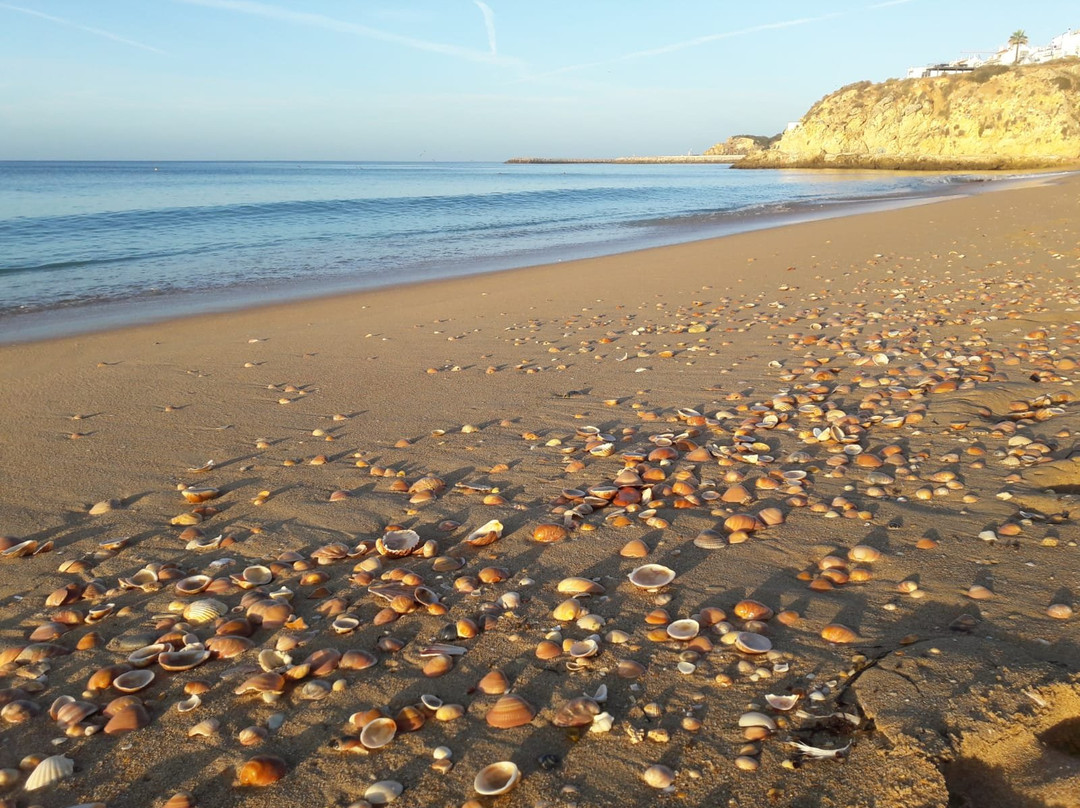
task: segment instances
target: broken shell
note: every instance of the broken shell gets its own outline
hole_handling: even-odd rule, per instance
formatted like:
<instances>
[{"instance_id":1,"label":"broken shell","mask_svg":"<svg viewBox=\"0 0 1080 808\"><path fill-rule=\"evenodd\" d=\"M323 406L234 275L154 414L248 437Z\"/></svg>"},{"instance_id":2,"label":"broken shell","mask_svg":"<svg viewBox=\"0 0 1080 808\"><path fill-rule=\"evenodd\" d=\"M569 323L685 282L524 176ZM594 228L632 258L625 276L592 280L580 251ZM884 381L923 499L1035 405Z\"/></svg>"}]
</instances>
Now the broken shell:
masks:
<instances>
[{"instance_id":1,"label":"broken shell","mask_svg":"<svg viewBox=\"0 0 1080 808\"><path fill-rule=\"evenodd\" d=\"M390 558L399 558L410 554L420 543L420 536L414 530L391 530L376 540L376 548L380 555Z\"/></svg>"},{"instance_id":2,"label":"broken shell","mask_svg":"<svg viewBox=\"0 0 1080 808\"><path fill-rule=\"evenodd\" d=\"M466 543L476 547L488 545L501 538L504 527L502 523L498 520L492 520L470 533L465 539Z\"/></svg>"},{"instance_id":3,"label":"broken shell","mask_svg":"<svg viewBox=\"0 0 1080 808\"><path fill-rule=\"evenodd\" d=\"M112 681L111 686L115 689L123 693L132 693L137 692L143 689L153 682L155 676L154 672L148 669L139 669L126 672L115 677Z\"/></svg>"},{"instance_id":4,"label":"broken shell","mask_svg":"<svg viewBox=\"0 0 1080 808\"><path fill-rule=\"evenodd\" d=\"M365 725L360 734L360 741L367 749L376 749L384 747L394 739L398 729L397 724L392 718L375 718Z\"/></svg>"},{"instance_id":5,"label":"broken shell","mask_svg":"<svg viewBox=\"0 0 1080 808\"><path fill-rule=\"evenodd\" d=\"M201 705L202 701L199 695L193 694L188 698L177 703L177 710L182 713L192 711Z\"/></svg>"},{"instance_id":6,"label":"broken shell","mask_svg":"<svg viewBox=\"0 0 1080 808\"><path fill-rule=\"evenodd\" d=\"M480 770L474 780L473 787L477 793L486 796L493 796L507 792L520 780L520 772L517 766L509 761L501 761L487 766Z\"/></svg>"},{"instance_id":7,"label":"broken shell","mask_svg":"<svg viewBox=\"0 0 1080 808\"><path fill-rule=\"evenodd\" d=\"M656 764L646 769L642 774L642 778L647 785L657 789L665 789L671 786L675 778L675 774L671 769L664 765Z\"/></svg>"},{"instance_id":8,"label":"broken shell","mask_svg":"<svg viewBox=\"0 0 1080 808\"><path fill-rule=\"evenodd\" d=\"M793 709L799 700L799 696L793 694L785 695L765 694L766 702L774 709L783 712Z\"/></svg>"},{"instance_id":9,"label":"broken shell","mask_svg":"<svg viewBox=\"0 0 1080 808\"><path fill-rule=\"evenodd\" d=\"M521 726L532 721L536 714L535 708L523 698L515 694L508 694L501 697L486 714L485 720L491 726L502 729L506 729Z\"/></svg>"},{"instance_id":10,"label":"broken shell","mask_svg":"<svg viewBox=\"0 0 1080 808\"><path fill-rule=\"evenodd\" d=\"M658 564L647 564L636 568L629 573L628 578L633 585L643 589L651 590L660 588L669 584L675 579L676 573L668 567Z\"/></svg>"},{"instance_id":11,"label":"broken shell","mask_svg":"<svg viewBox=\"0 0 1080 808\"><path fill-rule=\"evenodd\" d=\"M232 691L237 695L243 695L249 693L262 693L266 692L277 693L283 692L286 684L285 677L278 673L272 672L263 672L250 676Z\"/></svg>"},{"instance_id":12,"label":"broken shell","mask_svg":"<svg viewBox=\"0 0 1080 808\"><path fill-rule=\"evenodd\" d=\"M275 756L261 755L252 758L243 764L238 771L238 784L242 786L264 786L269 785L279 780L285 775L287 768L285 761Z\"/></svg>"},{"instance_id":13,"label":"broken shell","mask_svg":"<svg viewBox=\"0 0 1080 808\"><path fill-rule=\"evenodd\" d=\"M63 755L56 755L41 760L27 779L24 785L25 791L33 791L50 786L71 775L74 771L74 761Z\"/></svg>"},{"instance_id":14,"label":"broken shell","mask_svg":"<svg viewBox=\"0 0 1080 808\"><path fill-rule=\"evenodd\" d=\"M569 701L556 711L552 719L553 724L560 727L569 727L586 726L592 723L593 717L600 712L599 705L592 699L585 697L577 697Z\"/></svg>"},{"instance_id":15,"label":"broken shell","mask_svg":"<svg viewBox=\"0 0 1080 808\"><path fill-rule=\"evenodd\" d=\"M220 721L215 718L209 718L194 725L189 729L187 733L189 737L209 737L217 734L220 727Z\"/></svg>"}]
</instances>

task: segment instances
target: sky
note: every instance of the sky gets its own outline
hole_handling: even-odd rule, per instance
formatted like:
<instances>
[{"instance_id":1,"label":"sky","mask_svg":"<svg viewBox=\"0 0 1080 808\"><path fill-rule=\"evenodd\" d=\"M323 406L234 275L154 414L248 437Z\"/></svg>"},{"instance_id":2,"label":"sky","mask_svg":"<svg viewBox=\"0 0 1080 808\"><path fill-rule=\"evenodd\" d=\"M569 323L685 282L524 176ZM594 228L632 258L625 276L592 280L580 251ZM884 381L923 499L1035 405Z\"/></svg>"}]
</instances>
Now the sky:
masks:
<instances>
[{"instance_id":1,"label":"sky","mask_svg":"<svg viewBox=\"0 0 1080 808\"><path fill-rule=\"evenodd\" d=\"M855 81L903 77L908 67L963 58L968 51L995 51L1019 28L1035 46L1080 24L1077 0L812 0L756 2L717 0L100 0L0 0L0 160L49 159L94 160L502 160L516 156L600 157L697 153L734 134L776 134L828 92Z\"/></svg>"}]
</instances>

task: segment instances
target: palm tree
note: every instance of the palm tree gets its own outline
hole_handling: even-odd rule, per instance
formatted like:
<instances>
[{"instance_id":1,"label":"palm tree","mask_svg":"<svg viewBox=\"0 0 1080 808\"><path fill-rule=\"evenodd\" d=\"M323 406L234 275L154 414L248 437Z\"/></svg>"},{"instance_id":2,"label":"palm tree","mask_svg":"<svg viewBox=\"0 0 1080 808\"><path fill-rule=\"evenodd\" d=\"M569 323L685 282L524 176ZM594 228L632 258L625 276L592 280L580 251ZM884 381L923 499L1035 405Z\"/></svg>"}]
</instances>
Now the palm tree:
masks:
<instances>
[{"instance_id":1,"label":"palm tree","mask_svg":"<svg viewBox=\"0 0 1080 808\"><path fill-rule=\"evenodd\" d=\"M1017 64L1019 59L1019 47L1022 45L1027 45L1029 40L1024 30L1020 29L1012 33L1008 40L1008 45L1015 46L1014 64Z\"/></svg>"}]
</instances>

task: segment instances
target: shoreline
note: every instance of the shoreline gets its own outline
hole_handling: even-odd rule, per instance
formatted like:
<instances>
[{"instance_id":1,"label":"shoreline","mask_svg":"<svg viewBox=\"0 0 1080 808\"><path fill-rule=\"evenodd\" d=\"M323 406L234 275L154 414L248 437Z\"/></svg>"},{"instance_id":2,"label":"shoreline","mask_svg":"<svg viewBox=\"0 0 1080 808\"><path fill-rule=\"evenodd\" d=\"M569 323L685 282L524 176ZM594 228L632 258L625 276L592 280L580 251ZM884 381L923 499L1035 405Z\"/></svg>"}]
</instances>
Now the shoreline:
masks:
<instances>
[{"instance_id":1,"label":"shoreline","mask_svg":"<svg viewBox=\"0 0 1080 808\"><path fill-rule=\"evenodd\" d=\"M1057 172L1051 174L1011 175L992 175L988 181L966 182L940 188L934 193L856 198L813 204L805 203L784 211L740 211L719 214L715 220L706 222L705 217L679 224L670 223L664 231L628 240L566 248L546 248L533 254L471 260L447 274L435 275L431 268L416 271L416 276L397 281L380 276L326 277L272 282L259 285L249 283L215 289L164 292L157 296L144 294L128 300L110 300L5 313L0 319L0 345L14 345L43 340L97 333L127 324L148 324L209 314L235 312L275 305L291 300L314 300L381 289L420 285L447 279L475 277L607 256L627 255L636 252L727 237L736 234L784 227L794 224L855 216L945 200L953 197L1000 190L1033 181L1045 181L1069 174Z\"/></svg>"},{"instance_id":2,"label":"shoreline","mask_svg":"<svg viewBox=\"0 0 1080 808\"><path fill-rule=\"evenodd\" d=\"M987 808L1071 803L1080 788L1074 724L1080 712L1080 551L1076 536L1078 470L1070 459L1080 430L1079 176L940 201L559 264L442 280L1 346L1 535L43 551L0 558L1 687L22 687L22 722L0 724L0 768L17 770L5 797L53 808L100 801L112 808L158 805L184 791L199 805L287 808L319 792L326 804L353 805L376 780L400 783L399 806L466 805L477 773L495 761L514 761L522 778L499 805L530 806L546 801L614 808L653 799L708 804L937 808L964 801ZM222 647L217 623L180 618L185 603L211 596L248 627L237 657L211 656L186 672L149 665L155 680L134 695L136 729L110 731L97 711L66 733L47 710L63 694L104 709L120 691L88 688L90 675L161 637ZM68 756L75 772L42 792L23 793L27 754ZM360 715L373 709L399 718L403 729L382 749L358 746ZM488 716L498 699L495 670L535 714L506 729ZM233 784L253 754L280 758L285 776L261 789ZM291 618L282 626L250 610L261 565ZM379 555L375 542L391 526L415 531L428 550L398 558ZM292 657L262 697L243 686L273 648ZM670 567L676 578L657 592L638 589L627 577L646 562ZM419 581L431 591L388 606L377 585ZM473 547L468 536L493 518L504 526L493 542ZM214 579L202 595L181 596L175 585L200 573ZM672 792L642 784L654 765L671 771ZM558 582L574 577L593 581L592 592L572 600ZM213 498L192 506L179 493L187 486L216 489ZM535 541L537 527L567 525L562 541ZM675 621L693 619L699 636L677 640ZM204 691L190 713L178 710L187 687ZM454 646L445 659L424 655L436 641ZM213 717L218 728L193 737L191 728ZM26 651L32 633L56 648ZM449 748L451 763L433 767L437 747ZM440 717L422 702L459 706Z\"/></svg>"},{"instance_id":3,"label":"shoreline","mask_svg":"<svg viewBox=\"0 0 1080 808\"><path fill-rule=\"evenodd\" d=\"M743 159L744 155L689 155L599 158L558 158L536 157L518 157L507 159L504 164L640 164L644 165L655 164L733 164Z\"/></svg>"}]
</instances>

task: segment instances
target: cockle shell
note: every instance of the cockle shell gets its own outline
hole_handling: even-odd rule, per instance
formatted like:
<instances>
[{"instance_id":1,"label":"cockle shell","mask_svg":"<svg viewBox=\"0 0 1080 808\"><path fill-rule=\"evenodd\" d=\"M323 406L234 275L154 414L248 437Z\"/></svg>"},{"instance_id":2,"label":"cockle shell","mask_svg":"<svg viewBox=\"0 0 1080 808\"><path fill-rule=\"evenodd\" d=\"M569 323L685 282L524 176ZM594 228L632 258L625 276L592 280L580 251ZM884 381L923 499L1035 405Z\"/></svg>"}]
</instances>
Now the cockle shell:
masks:
<instances>
[{"instance_id":1,"label":"cockle shell","mask_svg":"<svg viewBox=\"0 0 1080 808\"><path fill-rule=\"evenodd\" d=\"M495 519L488 522L470 533L465 540L470 545L479 547L488 545L501 538L504 527L500 520Z\"/></svg>"},{"instance_id":2,"label":"cockle shell","mask_svg":"<svg viewBox=\"0 0 1080 808\"><path fill-rule=\"evenodd\" d=\"M589 579L580 577L569 577L561 580L557 586L557 591L564 594L577 595L583 594L596 595L601 595L605 593L605 588L600 584Z\"/></svg>"},{"instance_id":3,"label":"cockle shell","mask_svg":"<svg viewBox=\"0 0 1080 808\"><path fill-rule=\"evenodd\" d=\"M485 717L486 722L491 726L502 729L514 728L531 722L536 714L535 708L522 697L515 694L502 695L487 713Z\"/></svg>"},{"instance_id":4,"label":"cockle shell","mask_svg":"<svg viewBox=\"0 0 1080 808\"><path fill-rule=\"evenodd\" d=\"M48 787L73 774L74 770L74 761L63 755L57 755L46 758L39 763L27 779L24 785L25 791L32 791Z\"/></svg>"},{"instance_id":5,"label":"cockle shell","mask_svg":"<svg viewBox=\"0 0 1080 808\"><path fill-rule=\"evenodd\" d=\"M259 755L250 759L243 764L238 771L238 784L242 786L264 786L269 785L281 779L287 771L287 766L284 760L275 756L265 755Z\"/></svg>"},{"instance_id":6,"label":"cockle shell","mask_svg":"<svg viewBox=\"0 0 1080 808\"><path fill-rule=\"evenodd\" d=\"M204 591L213 579L209 576L205 575L194 575L182 579L176 582L174 588L178 595L194 595Z\"/></svg>"},{"instance_id":7,"label":"cockle shell","mask_svg":"<svg viewBox=\"0 0 1080 808\"><path fill-rule=\"evenodd\" d=\"M744 620L759 620L768 621L773 615L773 610L766 605L754 600L746 599L735 604L733 611L735 615Z\"/></svg>"},{"instance_id":8,"label":"cockle shell","mask_svg":"<svg viewBox=\"0 0 1080 808\"><path fill-rule=\"evenodd\" d=\"M553 543L565 540L569 535L569 531L561 525L548 523L539 525L535 527L532 533L532 539L537 542L544 543Z\"/></svg>"},{"instance_id":9,"label":"cockle shell","mask_svg":"<svg viewBox=\"0 0 1080 808\"><path fill-rule=\"evenodd\" d=\"M505 674L500 670L495 670L491 671L481 678L476 688L482 693L490 695L497 695L505 693L509 688L510 684Z\"/></svg>"},{"instance_id":10,"label":"cockle shell","mask_svg":"<svg viewBox=\"0 0 1080 808\"><path fill-rule=\"evenodd\" d=\"M484 796L493 796L507 792L520 780L520 771L516 765L509 761L501 761L487 766L480 770L475 777L473 785L475 791Z\"/></svg>"},{"instance_id":11,"label":"cockle shell","mask_svg":"<svg viewBox=\"0 0 1080 808\"><path fill-rule=\"evenodd\" d=\"M671 583L676 576L674 570L659 564L647 564L636 568L629 573L628 578L633 585L643 589L657 589Z\"/></svg>"},{"instance_id":12,"label":"cockle shell","mask_svg":"<svg viewBox=\"0 0 1080 808\"><path fill-rule=\"evenodd\" d=\"M399 558L410 554L418 545L420 541L419 535L414 530L391 530L376 540L376 548L380 555L390 558Z\"/></svg>"},{"instance_id":13,"label":"cockle shell","mask_svg":"<svg viewBox=\"0 0 1080 808\"><path fill-rule=\"evenodd\" d=\"M114 689L124 693L132 693L137 692L143 689L153 682L155 676L154 672L148 669L137 669L120 674L113 679L111 685Z\"/></svg>"},{"instance_id":14,"label":"cockle shell","mask_svg":"<svg viewBox=\"0 0 1080 808\"><path fill-rule=\"evenodd\" d=\"M196 624L209 623L228 612L228 606L220 601L213 599L201 599L192 602L185 607L183 613L184 620Z\"/></svg>"},{"instance_id":15,"label":"cockle shell","mask_svg":"<svg viewBox=\"0 0 1080 808\"><path fill-rule=\"evenodd\" d=\"M394 739L398 729L397 724L393 719L384 717L375 719L367 723L363 728L360 734L361 743L368 749L376 749L384 747Z\"/></svg>"}]
</instances>

